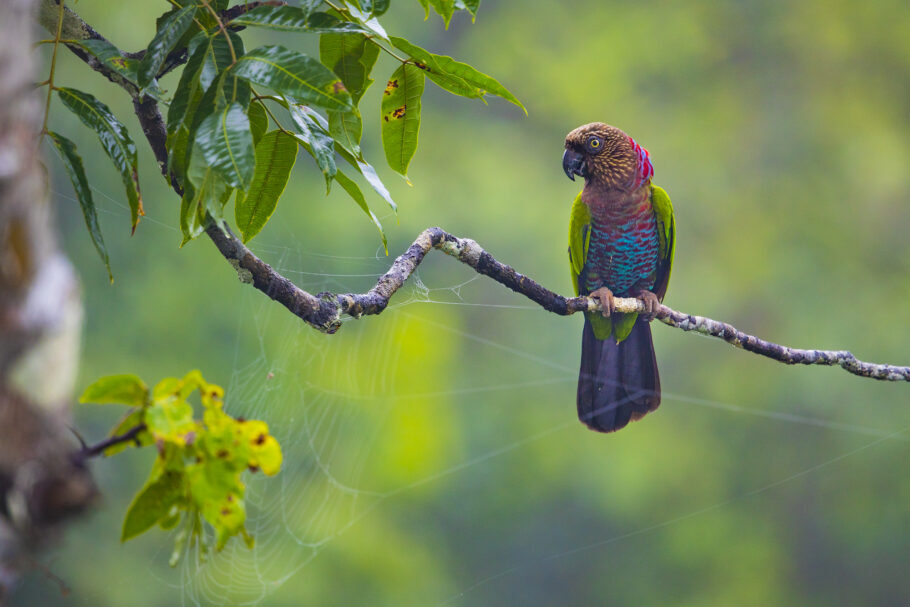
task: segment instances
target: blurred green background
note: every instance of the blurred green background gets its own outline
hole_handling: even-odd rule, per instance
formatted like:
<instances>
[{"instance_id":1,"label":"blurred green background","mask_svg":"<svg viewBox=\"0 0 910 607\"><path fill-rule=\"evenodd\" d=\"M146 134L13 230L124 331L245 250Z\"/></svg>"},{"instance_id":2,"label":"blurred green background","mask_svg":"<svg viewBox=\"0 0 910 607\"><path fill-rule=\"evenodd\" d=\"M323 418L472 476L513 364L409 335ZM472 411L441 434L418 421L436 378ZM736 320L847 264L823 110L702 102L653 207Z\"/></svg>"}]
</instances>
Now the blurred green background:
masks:
<instances>
[{"instance_id":1,"label":"blurred green background","mask_svg":"<svg viewBox=\"0 0 910 607\"><path fill-rule=\"evenodd\" d=\"M252 553L237 543L202 564L189 554L175 570L167 566L173 539L160 530L121 546L119 528L131 496L142 484L154 454L136 452L92 465L105 498L97 511L75 525L44 563L71 588L67 597L37 570L27 577L16 599L21 605L146 605L259 603L267 605L893 605L909 603L910 507L910 393L907 386L860 379L835 369L789 367L660 325L653 326L665 397L660 411L612 436L589 432L575 419L575 383L582 319L553 316L437 253L382 317L350 322L333 338L316 333L245 285L204 238L179 249L178 200L161 178L135 119L125 121L139 144L146 217L131 239L120 180L84 127L55 104L51 125L77 141L92 178L117 282L109 286L56 157L49 160L61 234L82 276L87 311L80 388L99 375L134 371L151 382L195 368L226 388L230 412L266 420L284 445L285 468L277 479L250 481L250 527L259 542ZM910 274L910 7L896 1L515 2L484 0L476 23L459 13L446 33L436 15L426 23L417 1L397 0L384 20L388 30L492 73L525 103L530 116L495 98L488 105L452 97L427 84L419 149L411 168L412 188L383 167L377 124L382 81L395 67L382 56L365 102L365 149L401 206L397 220L374 195L395 255L432 224L477 241L498 258L563 294L570 291L565 248L569 206L579 186L565 180L560 164L564 134L579 124L600 120L619 126L650 150L658 183L671 193L678 222L677 258L666 303L678 309L727 321L758 336L799 347L848 348L862 359L908 365ZM374 228L340 190L325 197L320 173L302 155L279 209L252 249L308 290L361 291L388 266ZM122 49L144 47L166 3L80 1L76 10ZM64 54L60 84L89 90L125 117L133 108L123 93ZM87 406L77 410L77 426L91 440L102 437L120 412ZM277 39L272 33L246 31L247 48ZM316 41L281 40L312 53Z\"/></svg>"}]
</instances>

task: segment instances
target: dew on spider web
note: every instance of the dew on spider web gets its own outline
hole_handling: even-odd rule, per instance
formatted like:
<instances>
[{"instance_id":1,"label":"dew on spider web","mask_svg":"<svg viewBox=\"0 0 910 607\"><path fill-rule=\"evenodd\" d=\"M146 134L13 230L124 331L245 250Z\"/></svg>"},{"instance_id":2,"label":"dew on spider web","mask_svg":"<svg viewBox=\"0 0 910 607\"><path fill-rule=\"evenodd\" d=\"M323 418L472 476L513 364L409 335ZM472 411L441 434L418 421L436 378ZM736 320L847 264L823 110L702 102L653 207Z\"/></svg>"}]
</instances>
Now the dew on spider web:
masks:
<instances>
[{"instance_id":1,"label":"dew on spider web","mask_svg":"<svg viewBox=\"0 0 910 607\"><path fill-rule=\"evenodd\" d=\"M237 540L203 560L190 551L181 559L179 589L186 604L263 604L287 582L303 583L316 562L371 524L369 517L394 507L393 498L467 474L482 475L499 460L577 426L571 401L577 374L574 362L510 336L492 336L471 330L447 310L461 305L469 322L475 315L537 315L527 323L539 322L546 314L529 302L507 298L504 289L461 267L447 278L416 272L379 318L355 321L346 317L343 330L331 338L314 331L257 292L245 288L237 306L238 332L251 333L253 346L237 337L231 378L227 383L226 407L232 415L265 420L283 447L284 466L277 478L247 475L247 527L257 541L252 551ZM733 495L702 500L696 506L600 537L593 537L525 558L515 557L476 579L465 579L452 597L436 596L437 601L464 599L468 605L475 590L524 570L681 524L766 492L884 443L906 444L905 431L795 414L788 410L769 411L744 403L727 403L664 390L665 407L692 408L814 431L862 438L861 443L824 454ZM397 433L403 407L446 415L436 404L442 398L464 407L468 396L481 412L503 392L514 394L516 403L532 401L544 390L555 390L571 402L559 403L560 415L459 453L444 452L451 437L444 436L415 464L394 450L407 447L411 438ZM261 241L252 248L307 291L363 292L388 269L391 259L381 255L339 256ZM518 372L491 374L482 383L467 372L445 375L446 382L420 384L422 370L443 366L469 351L482 353L486 359L517 365ZM460 354L425 345L460 343ZM129 208L118 202L113 212L127 216ZM157 227L174 231L175 226L152 222Z\"/></svg>"}]
</instances>

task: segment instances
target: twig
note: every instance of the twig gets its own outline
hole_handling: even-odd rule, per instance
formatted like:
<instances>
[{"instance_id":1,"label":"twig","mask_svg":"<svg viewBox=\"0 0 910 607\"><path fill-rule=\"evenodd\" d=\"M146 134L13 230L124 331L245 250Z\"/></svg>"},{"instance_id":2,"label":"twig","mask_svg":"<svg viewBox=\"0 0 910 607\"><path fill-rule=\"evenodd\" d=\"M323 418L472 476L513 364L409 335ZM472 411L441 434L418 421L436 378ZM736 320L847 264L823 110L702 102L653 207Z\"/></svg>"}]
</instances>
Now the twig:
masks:
<instances>
[{"instance_id":1,"label":"twig","mask_svg":"<svg viewBox=\"0 0 910 607\"><path fill-rule=\"evenodd\" d=\"M562 315L585 311L600 312L599 302L588 297L564 297L545 288L530 278L499 262L472 240L451 235L439 228L430 228L422 232L404 254L398 257L370 291L358 294L321 293L314 295L302 290L255 255L226 228L222 229L213 220L209 220L205 231L222 255L237 271L241 281L249 283L307 323L324 333L335 333L340 327L343 313L355 317L380 314L430 250L436 248L538 304L547 311ZM856 375L887 381L910 381L910 367L862 362L848 351L814 350L795 349L766 341L738 330L731 325L703 317L689 315L661 305L656 319L670 326L722 339L736 347L788 364L839 366ZM149 98L136 108L140 122L164 174L168 178L164 123L155 101ZM643 304L635 298L614 298L614 304L618 312L643 312ZM88 36L101 38L74 13L67 9L65 18L78 20L74 29L89 32ZM109 77L109 68L93 63L77 52L94 69ZM179 183L171 179L174 190L181 194ZM46 28L57 25L41 21Z\"/></svg>"},{"instance_id":2,"label":"twig","mask_svg":"<svg viewBox=\"0 0 910 607\"><path fill-rule=\"evenodd\" d=\"M110 437L92 446L85 446L74 454L74 459L80 461L103 454L105 450L115 445L136 440L139 433L146 429L145 423L134 426L134 427L122 434Z\"/></svg>"},{"instance_id":3,"label":"twig","mask_svg":"<svg viewBox=\"0 0 910 607\"><path fill-rule=\"evenodd\" d=\"M54 80L57 58L57 54L61 38L64 16L64 0L60 0L55 36L51 62L48 79L47 78L48 89L45 106L43 122L41 130L42 136L47 132L47 127L52 96L54 91Z\"/></svg>"}]
</instances>

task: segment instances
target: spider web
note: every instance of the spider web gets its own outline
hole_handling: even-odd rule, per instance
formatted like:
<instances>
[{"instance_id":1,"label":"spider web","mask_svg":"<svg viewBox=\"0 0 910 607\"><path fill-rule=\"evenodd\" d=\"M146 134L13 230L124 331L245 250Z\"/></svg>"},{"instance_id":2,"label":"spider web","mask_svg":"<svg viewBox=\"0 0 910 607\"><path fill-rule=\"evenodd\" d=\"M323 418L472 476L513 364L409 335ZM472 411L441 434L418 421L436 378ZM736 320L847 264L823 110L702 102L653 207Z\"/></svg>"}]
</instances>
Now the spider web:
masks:
<instances>
[{"instance_id":1,"label":"spider web","mask_svg":"<svg viewBox=\"0 0 910 607\"><path fill-rule=\"evenodd\" d=\"M495 460L570 429L578 429L571 401L578 372L573 361L542 348L529 347L527 340L493 338L468 329L459 317L436 311L457 306L469 309L466 314L535 315L530 324L548 316L538 308L506 295L502 289L462 268L444 274L454 279L444 286L427 286L418 270L380 318L355 321L347 318L341 331L331 338L318 333L257 292L245 288L237 304L237 334L255 335L253 347L237 338L226 400L231 415L265 420L283 448L284 466L278 477L247 476L247 527L257 540L253 550L234 540L221 552L204 556L188 550L180 561L177 588L185 605L261 604L291 581L296 588L318 585L318 575L308 576L322 558L333 559L370 526L370 518L385 508L394 509L394 499L461 475L480 474ZM664 392L664 402L764 418L780 423L858 436L855 442L832 457L819 457L766 483L646 525L527 558L500 563L489 573L457 587L440 588L428 603L448 604L464 599L469 605L476 589L509 575L665 528L766 492L892 439L906 444L905 429L894 431L701 398L695 395ZM259 242L253 250L307 291L364 291L387 269L391 259L383 256L337 256ZM531 403L560 394L560 402L539 417L540 422L506 438L481 431L471 446L454 452L445 443L465 438L440 432L438 444L426 445L420 430L447 424L446 407L467 406L480 416L502 391L513 395L511 402ZM464 370L438 387L420 376L440 377L440 368L466 352L511 361L498 372L482 374L486 381ZM494 411L476 427L500 422L507 411ZM453 354L451 343L468 344ZM171 231L176 227L145 218Z\"/></svg>"}]
</instances>

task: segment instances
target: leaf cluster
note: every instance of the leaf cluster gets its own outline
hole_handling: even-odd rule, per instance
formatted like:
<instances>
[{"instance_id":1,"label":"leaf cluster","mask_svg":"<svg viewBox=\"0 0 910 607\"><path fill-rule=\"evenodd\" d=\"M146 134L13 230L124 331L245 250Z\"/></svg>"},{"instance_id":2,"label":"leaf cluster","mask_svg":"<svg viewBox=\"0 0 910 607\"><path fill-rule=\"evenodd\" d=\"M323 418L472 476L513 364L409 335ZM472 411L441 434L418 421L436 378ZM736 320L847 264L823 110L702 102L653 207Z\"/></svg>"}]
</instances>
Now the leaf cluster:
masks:
<instances>
[{"instance_id":1,"label":"leaf cluster","mask_svg":"<svg viewBox=\"0 0 910 607\"><path fill-rule=\"evenodd\" d=\"M493 94L524 108L508 90L491 77L462 62L430 52L402 38L388 35L379 20L389 7L389 0L306 1L297 6L270 3L228 12L226 0L174 0L172 8L158 19L157 31L139 59L128 57L104 40L77 41L81 49L135 87L138 97L149 96L167 105L167 173L182 195L179 220L183 245L201 234L211 222L228 223L227 204L234 202L233 222L246 243L260 232L275 212L301 148L324 175L327 191L337 182L378 228L384 246L387 241L380 222L357 181L348 174L359 176L394 210L398 211L390 192L362 151L363 117L359 102L374 81L373 71L383 51L399 63L386 82L379 112L382 144L388 166L407 180L408 167L417 147L421 118L421 99L427 79L450 93L477 100ZM106 152L122 176L131 210L131 230L144 213L139 187L135 144L120 120L97 98L72 88L54 87L65 106L96 132ZM83 164L74 144L58 133L50 133L76 190L91 237L110 273L109 262ZM263 28L295 34L319 36L319 58L279 45L265 45L247 51L240 33L247 28ZM475 16L480 0L419 0L428 15L431 7L448 24L455 11L464 10ZM173 95L163 93L157 81L182 57L187 61Z\"/></svg>"},{"instance_id":2,"label":"leaf cluster","mask_svg":"<svg viewBox=\"0 0 910 607\"><path fill-rule=\"evenodd\" d=\"M205 381L199 371L192 371L182 378L167 377L151 389L136 375L119 375L103 377L86 388L79 402L127 405L130 409L113 428L104 455L111 455L130 447L154 445L158 453L147 480L133 500L124 519L121 538L125 542L157 525L164 529L179 528L172 564L176 562L185 547L199 545L201 555L211 548L221 550L232 536L241 535L251 548L254 540L245 529L245 486L241 478L245 471L258 472L271 476L279 472L282 461L281 449L265 422L231 417L223 409L223 388ZM196 416L189 398L198 395L201 418ZM206 522L213 533L206 533ZM117 440L128 435L130 440Z\"/></svg>"}]
</instances>

